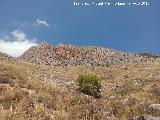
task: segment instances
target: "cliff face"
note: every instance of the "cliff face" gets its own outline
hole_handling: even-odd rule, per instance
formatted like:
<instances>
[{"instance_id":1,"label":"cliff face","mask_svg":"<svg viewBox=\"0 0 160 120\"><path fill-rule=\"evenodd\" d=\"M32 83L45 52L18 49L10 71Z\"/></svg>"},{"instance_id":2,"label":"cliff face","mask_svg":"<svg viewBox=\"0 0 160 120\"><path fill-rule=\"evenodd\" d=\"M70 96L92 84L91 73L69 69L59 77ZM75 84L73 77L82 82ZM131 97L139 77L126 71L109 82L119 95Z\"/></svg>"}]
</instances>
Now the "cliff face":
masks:
<instances>
[{"instance_id":1,"label":"cliff face","mask_svg":"<svg viewBox=\"0 0 160 120\"><path fill-rule=\"evenodd\" d=\"M22 55L21 54L20 59L29 62L39 64L43 64L55 66L77 65L97 66L108 66L113 65L117 63L122 63L150 61L160 61L160 58L148 57L142 56L142 55L126 53L124 52L114 50L109 48L105 48L89 46L83 47L85 46L76 46L70 45L60 44L56 46L50 46L47 44L42 44L42 45L35 47L33 47L31 48Z\"/></svg>"}]
</instances>

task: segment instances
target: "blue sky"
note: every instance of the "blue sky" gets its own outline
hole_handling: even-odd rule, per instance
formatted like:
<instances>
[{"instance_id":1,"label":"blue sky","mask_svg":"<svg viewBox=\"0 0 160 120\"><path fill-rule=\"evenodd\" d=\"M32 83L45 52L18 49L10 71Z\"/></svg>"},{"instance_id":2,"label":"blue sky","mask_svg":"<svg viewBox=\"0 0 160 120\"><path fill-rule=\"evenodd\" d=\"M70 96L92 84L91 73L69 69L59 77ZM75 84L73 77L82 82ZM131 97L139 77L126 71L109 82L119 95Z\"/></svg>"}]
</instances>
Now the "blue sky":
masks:
<instances>
[{"instance_id":1,"label":"blue sky","mask_svg":"<svg viewBox=\"0 0 160 120\"><path fill-rule=\"evenodd\" d=\"M36 45L36 41L47 41L51 44L65 43L79 45L89 45L107 47L123 51L135 53L138 52L148 52L160 54L160 0L144 0L142 1L147 1L151 4L149 6L145 6L133 7L128 6L124 7L120 6L119 7L93 6L85 7L87 6L74 6L72 2L83 1L87 2L90 1L95 1L93 0L0 0L0 45L0 51L4 52L7 51L8 47L2 50L2 46L7 46L17 42L17 39L22 38L21 44L13 44L15 45L12 51L18 46L24 46L23 43L25 42L32 43L27 47L22 49L18 47L17 50L23 51L32 45ZM137 1L138 2L142 0L118 0L121 2ZM117 0L94 0L97 1L119 1ZM19 36L15 36L18 34Z\"/></svg>"}]
</instances>

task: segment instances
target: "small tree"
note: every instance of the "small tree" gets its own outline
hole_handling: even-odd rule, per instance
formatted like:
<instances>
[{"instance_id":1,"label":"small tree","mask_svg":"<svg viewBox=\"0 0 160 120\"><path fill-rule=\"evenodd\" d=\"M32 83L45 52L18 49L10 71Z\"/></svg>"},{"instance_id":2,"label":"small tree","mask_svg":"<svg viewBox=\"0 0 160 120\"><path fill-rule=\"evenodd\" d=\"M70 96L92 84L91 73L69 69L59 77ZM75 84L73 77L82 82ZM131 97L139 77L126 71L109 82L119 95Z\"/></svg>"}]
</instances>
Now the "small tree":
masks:
<instances>
[{"instance_id":1,"label":"small tree","mask_svg":"<svg viewBox=\"0 0 160 120\"><path fill-rule=\"evenodd\" d=\"M100 98L101 96L100 92L101 86L100 80L96 75L90 74L81 74L83 75L79 75L77 79L78 85L80 87L80 91L88 95L94 96L96 98Z\"/></svg>"}]
</instances>

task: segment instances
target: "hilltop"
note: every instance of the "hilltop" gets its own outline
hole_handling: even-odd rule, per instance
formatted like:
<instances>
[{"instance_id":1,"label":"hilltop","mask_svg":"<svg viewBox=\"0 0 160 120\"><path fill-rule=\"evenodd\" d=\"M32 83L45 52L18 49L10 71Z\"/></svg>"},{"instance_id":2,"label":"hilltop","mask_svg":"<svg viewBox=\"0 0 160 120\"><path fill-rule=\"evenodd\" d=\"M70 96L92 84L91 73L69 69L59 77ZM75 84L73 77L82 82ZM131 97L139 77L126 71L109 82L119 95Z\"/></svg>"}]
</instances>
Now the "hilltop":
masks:
<instances>
[{"instance_id":1,"label":"hilltop","mask_svg":"<svg viewBox=\"0 0 160 120\"><path fill-rule=\"evenodd\" d=\"M149 54L133 54L115 50L108 48L97 47L91 46L78 46L62 44L58 44L57 46L52 46L46 43L38 46L32 47L28 50L22 55L20 57L21 60L26 61L32 63L48 65L55 66L59 66L76 65L95 66L103 66L108 67L106 66L114 65L118 63L124 64L125 63L137 62L152 61L160 61L160 57L158 56L156 57L152 55L152 56Z\"/></svg>"},{"instance_id":2,"label":"hilltop","mask_svg":"<svg viewBox=\"0 0 160 120\"><path fill-rule=\"evenodd\" d=\"M8 55L5 53L0 52L0 60L7 60L5 61L10 60L14 60L12 61L16 60L16 59L9 55Z\"/></svg>"}]
</instances>

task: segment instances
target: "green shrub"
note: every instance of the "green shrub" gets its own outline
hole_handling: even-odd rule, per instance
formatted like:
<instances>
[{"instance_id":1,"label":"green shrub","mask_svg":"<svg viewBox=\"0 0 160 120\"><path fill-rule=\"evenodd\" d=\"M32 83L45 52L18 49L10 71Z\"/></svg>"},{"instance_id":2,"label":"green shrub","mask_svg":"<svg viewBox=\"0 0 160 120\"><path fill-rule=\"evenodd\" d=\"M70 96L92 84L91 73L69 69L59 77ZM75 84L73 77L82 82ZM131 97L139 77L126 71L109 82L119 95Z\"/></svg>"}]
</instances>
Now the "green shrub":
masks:
<instances>
[{"instance_id":1,"label":"green shrub","mask_svg":"<svg viewBox=\"0 0 160 120\"><path fill-rule=\"evenodd\" d=\"M78 85L79 86L81 91L86 94L89 95L94 96L96 98L100 98L101 97L100 92L101 85L100 80L96 75L90 74L81 74L83 75L79 75L77 79Z\"/></svg>"}]
</instances>

